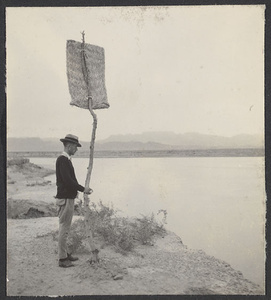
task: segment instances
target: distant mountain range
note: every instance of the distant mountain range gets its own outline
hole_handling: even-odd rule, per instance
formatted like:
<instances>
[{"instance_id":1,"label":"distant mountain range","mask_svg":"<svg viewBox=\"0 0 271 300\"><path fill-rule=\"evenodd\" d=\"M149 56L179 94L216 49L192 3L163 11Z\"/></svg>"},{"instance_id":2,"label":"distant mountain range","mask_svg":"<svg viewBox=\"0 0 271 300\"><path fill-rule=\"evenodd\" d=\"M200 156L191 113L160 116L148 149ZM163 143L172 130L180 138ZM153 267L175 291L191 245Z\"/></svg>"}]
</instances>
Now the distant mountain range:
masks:
<instances>
[{"instance_id":1,"label":"distant mountain range","mask_svg":"<svg viewBox=\"0 0 271 300\"><path fill-rule=\"evenodd\" d=\"M264 144L263 137L259 135L250 135L244 134L231 137L227 137L194 133L176 134L172 132L146 132L141 134L113 135L106 139L102 140L97 140L95 143L95 151L133 151L166 150L181 150L212 149L234 149L263 148ZM63 150L62 144L58 138L15 138L11 137L7 139L7 152L16 152L18 151L29 152L43 151L41 152L53 151L55 152ZM82 148L78 151L88 151L89 147L90 141L80 141Z\"/></svg>"}]
</instances>

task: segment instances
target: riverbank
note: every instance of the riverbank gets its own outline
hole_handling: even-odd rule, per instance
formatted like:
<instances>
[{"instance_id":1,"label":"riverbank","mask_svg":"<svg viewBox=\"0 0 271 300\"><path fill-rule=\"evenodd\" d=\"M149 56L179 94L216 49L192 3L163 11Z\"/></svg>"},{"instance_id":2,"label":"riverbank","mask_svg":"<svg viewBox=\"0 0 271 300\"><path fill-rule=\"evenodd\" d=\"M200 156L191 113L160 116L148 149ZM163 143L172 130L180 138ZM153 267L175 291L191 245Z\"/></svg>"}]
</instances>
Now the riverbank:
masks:
<instances>
[{"instance_id":1,"label":"riverbank","mask_svg":"<svg viewBox=\"0 0 271 300\"><path fill-rule=\"evenodd\" d=\"M61 270L57 265L57 241L53 238L52 233L57 230L58 222L54 200L55 187L45 177L55 171L38 167L26 162L8 166L8 228L8 296L75 295L166 294L196 294L200 295L213 294L234 294L249 295L264 294L260 287L246 279L241 272L235 270L227 263L208 255L202 251L189 249L182 243L180 238L173 233L169 232L163 237L156 237L153 245L138 245L132 252L124 256L108 246L101 249L100 255L101 261L99 265L93 266L89 265L87 261L90 256L86 253L77 253L80 259L74 268ZM38 219L32 217L34 212L43 217ZM32 214L28 210L33 206Z\"/></svg>"}]
</instances>

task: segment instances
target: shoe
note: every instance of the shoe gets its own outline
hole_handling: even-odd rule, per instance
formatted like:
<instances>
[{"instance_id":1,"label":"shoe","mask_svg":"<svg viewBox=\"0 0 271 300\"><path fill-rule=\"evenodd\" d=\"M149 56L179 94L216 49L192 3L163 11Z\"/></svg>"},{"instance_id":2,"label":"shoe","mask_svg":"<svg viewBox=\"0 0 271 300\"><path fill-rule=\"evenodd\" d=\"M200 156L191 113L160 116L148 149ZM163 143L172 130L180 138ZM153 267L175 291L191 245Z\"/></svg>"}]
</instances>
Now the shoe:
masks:
<instances>
[{"instance_id":1,"label":"shoe","mask_svg":"<svg viewBox=\"0 0 271 300\"><path fill-rule=\"evenodd\" d=\"M70 260L66 259L67 260L61 261L59 259L59 267L65 268L72 267L75 265L73 264L72 264Z\"/></svg>"},{"instance_id":2,"label":"shoe","mask_svg":"<svg viewBox=\"0 0 271 300\"><path fill-rule=\"evenodd\" d=\"M76 261L80 258L76 257L75 257L68 253L67 255L67 259L70 261Z\"/></svg>"}]
</instances>

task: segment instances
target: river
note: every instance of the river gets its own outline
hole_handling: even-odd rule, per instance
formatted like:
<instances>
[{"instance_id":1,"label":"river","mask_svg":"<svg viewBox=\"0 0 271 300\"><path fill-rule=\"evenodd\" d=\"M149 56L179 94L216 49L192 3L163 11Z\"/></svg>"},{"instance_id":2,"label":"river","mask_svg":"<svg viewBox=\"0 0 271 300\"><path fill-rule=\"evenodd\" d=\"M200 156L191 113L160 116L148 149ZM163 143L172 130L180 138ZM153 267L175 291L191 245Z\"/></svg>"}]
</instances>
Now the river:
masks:
<instances>
[{"instance_id":1,"label":"river","mask_svg":"<svg viewBox=\"0 0 271 300\"><path fill-rule=\"evenodd\" d=\"M91 185L94 191L91 198L95 202L100 200L104 203L108 204L112 203L116 209L120 209L126 215L133 216L148 215L162 209L167 210L167 228L180 236L184 244L193 249L201 249L210 255L230 263L232 267L242 272L245 277L263 287L265 275L265 205L264 157L175 157L173 158L95 158L92 172ZM88 158L72 158L78 180L83 186L87 170ZM30 158L31 162L45 167L54 168L55 158ZM49 177L55 183L55 175Z\"/></svg>"}]
</instances>

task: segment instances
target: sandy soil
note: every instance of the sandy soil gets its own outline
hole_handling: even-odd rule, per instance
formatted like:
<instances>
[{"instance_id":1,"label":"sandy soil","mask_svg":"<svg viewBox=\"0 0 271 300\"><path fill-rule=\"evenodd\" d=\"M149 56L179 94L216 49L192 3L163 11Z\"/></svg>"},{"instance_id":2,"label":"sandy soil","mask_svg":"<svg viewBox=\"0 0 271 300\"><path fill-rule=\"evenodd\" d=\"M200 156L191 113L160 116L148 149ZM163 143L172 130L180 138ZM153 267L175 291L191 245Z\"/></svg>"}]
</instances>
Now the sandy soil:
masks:
<instances>
[{"instance_id":1,"label":"sandy soil","mask_svg":"<svg viewBox=\"0 0 271 300\"><path fill-rule=\"evenodd\" d=\"M8 212L7 269L7 295L12 296L73 295L93 295L180 294L195 294L199 295L216 294L264 294L260 287L244 278L242 274L234 269L227 263L207 255L202 251L188 249L174 233L169 232L164 236L156 239L153 246L145 245L137 246L134 251L124 256L108 246L100 250L100 264L90 265L88 261L89 253L76 253L80 260L75 263L75 267L66 269L59 268L57 258L57 242L51 234L58 229L58 219L55 215L56 209L53 199L55 187L43 177L52 174L52 170L41 169L31 164L27 163L19 167L13 165L8 167ZM36 216L46 216L42 218L33 218ZM81 218L75 215L74 219Z\"/></svg>"}]
</instances>

